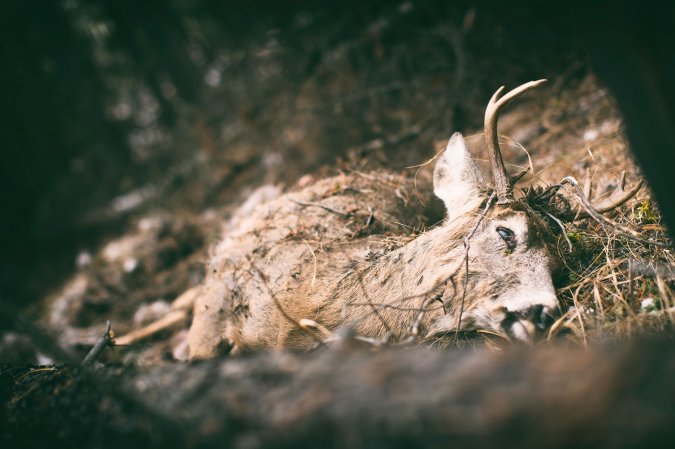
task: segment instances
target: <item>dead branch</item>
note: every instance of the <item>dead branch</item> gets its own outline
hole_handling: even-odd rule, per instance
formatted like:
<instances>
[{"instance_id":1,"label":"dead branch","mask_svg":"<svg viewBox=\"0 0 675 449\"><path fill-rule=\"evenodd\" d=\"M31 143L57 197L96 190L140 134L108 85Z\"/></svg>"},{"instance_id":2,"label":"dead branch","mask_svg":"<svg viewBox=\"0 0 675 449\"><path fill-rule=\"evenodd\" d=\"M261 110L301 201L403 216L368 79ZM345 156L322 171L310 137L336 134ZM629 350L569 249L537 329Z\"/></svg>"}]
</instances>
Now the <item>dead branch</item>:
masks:
<instances>
[{"instance_id":1,"label":"dead branch","mask_svg":"<svg viewBox=\"0 0 675 449\"><path fill-rule=\"evenodd\" d=\"M274 301L275 305L285 320L286 320L297 328L302 330L315 340L320 344L324 344L323 340L316 336L315 333L311 332L309 327L303 325L288 314L281 304L276 295L272 290L266 275L256 266L254 262L250 261L250 266L259 276L268 293Z\"/></svg>"},{"instance_id":2,"label":"dead branch","mask_svg":"<svg viewBox=\"0 0 675 449\"><path fill-rule=\"evenodd\" d=\"M574 199L580 203L589 215L592 218L604 227L608 227L615 232L620 234L625 237L640 243L667 248L671 246L670 244L642 238L638 232L630 228L601 215L599 211L595 210L591 204L585 198L583 192L576 179L568 175L561 181L561 185L570 184L575 191L571 192L566 189Z\"/></svg>"},{"instance_id":3,"label":"dead branch","mask_svg":"<svg viewBox=\"0 0 675 449\"><path fill-rule=\"evenodd\" d=\"M304 207L317 207L345 218L348 218L351 214L340 211L325 205L319 203L309 202L305 202L294 199L289 197L288 199L292 202Z\"/></svg>"},{"instance_id":4,"label":"dead branch","mask_svg":"<svg viewBox=\"0 0 675 449\"><path fill-rule=\"evenodd\" d=\"M466 273L463 285L463 289L457 326L455 334L455 340L457 339L460 330L462 317L464 309L467 287L469 272L469 258L470 240L473 236L481 223L485 217L497 194L496 190L490 196L487 201L484 209L478 218L472 230L464 239L465 252L464 257L464 262Z\"/></svg>"},{"instance_id":5,"label":"dead branch","mask_svg":"<svg viewBox=\"0 0 675 449\"><path fill-rule=\"evenodd\" d=\"M88 353L85 357L82 362L82 366L88 366L92 364L100 355L106 348L114 345L113 338L111 331L111 324L109 320L106 323L106 328L104 333L100 339L96 343Z\"/></svg>"}]
</instances>

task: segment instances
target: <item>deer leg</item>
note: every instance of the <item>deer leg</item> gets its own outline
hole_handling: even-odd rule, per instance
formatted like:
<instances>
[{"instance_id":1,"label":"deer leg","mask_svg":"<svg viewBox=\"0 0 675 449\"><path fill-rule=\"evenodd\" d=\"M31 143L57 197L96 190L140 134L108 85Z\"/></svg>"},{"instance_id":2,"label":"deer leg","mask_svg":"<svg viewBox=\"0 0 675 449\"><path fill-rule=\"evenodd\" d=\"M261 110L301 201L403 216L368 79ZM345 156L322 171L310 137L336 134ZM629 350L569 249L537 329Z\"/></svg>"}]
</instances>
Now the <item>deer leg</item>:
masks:
<instances>
[{"instance_id":1,"label":"deer leg","mask_svg":"<svg viewBox=\"0 0 675 449\"><path fill-rule=\"evenodd\" d=\"M121 346L134 344L153 336L162 331L168 329L185 322L189 317L189 313L201 291L201 287L197 286L190 289L178 296L171 305L171 311L164 316L139 329L133 331L121 337L115 338L115 344Z\"/></svg>"}]
</instances>

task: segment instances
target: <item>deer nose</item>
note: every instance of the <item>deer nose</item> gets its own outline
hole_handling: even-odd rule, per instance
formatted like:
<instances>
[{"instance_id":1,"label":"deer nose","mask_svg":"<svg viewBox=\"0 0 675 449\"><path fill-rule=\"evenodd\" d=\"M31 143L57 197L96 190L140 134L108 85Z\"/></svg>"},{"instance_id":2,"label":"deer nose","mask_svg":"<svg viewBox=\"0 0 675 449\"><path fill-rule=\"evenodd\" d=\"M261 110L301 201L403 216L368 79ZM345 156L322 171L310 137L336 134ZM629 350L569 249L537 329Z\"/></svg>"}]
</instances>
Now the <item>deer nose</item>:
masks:
<instances>
[{"instance_id":1,"label":"deer nose","mask_svg":"<svg viewBox=\"0 0 675 449\"><path fill-rule=\"evenodd\" d=\"M546 329L554 322L556 310L540 304L536 304L522 310L506 312L506 318L503 322L502 325L507 334L513 339L528 342L532 342L541 337Z\"/></svg>"},{"instance_id":2,"label":"deer nose","mask_svg":"<svg viewBox=\"0 0 675 449\"><path fill-rule=\"evenodd\" d=\"M523 314L522 313L523 318L533 323L538 331L542 331L549 327L554 321L554 311L547 307L540 304L532 306L525 310Z\"/></svg>"}]
</instances>

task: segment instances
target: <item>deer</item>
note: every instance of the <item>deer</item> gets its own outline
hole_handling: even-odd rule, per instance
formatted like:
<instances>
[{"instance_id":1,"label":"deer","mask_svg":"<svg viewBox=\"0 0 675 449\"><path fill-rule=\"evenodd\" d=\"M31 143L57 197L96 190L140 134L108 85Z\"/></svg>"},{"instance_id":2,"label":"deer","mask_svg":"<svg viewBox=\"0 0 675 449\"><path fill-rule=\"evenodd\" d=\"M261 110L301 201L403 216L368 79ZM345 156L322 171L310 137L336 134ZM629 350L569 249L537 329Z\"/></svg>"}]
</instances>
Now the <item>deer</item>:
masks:
<instances>
[{"instance_id":1,"label":"deer","mask_svg":"<svg viewBox=\"0 0 675 449\"><path fill-rule=\"evenodd\" d=\"M432 181L434 195L442 201L446 214L441 223L406 239L391 241L386 233L404 234L419 216L419 208L398 189L406 184L391 174L352 173L325 179L296 192L287 192L235 216L221 241L213 248L204 282L177 299L174 314L154 326L152 332L186 318L192 307L192 322L186 339L190 360L210 359L224 352L238 353L264 349L310 349L330 339L340 330L347 329L364 340L397 342L459 333L482 332L498 335L507 340L532 343L541 337L561 310L552 279L561 262L555 246L558 239L548 216L532 207L526 198L517 198L513 186L527 170L510 177L501 154L498 130L498 118L505 105L547 81L539 80L526 83L503 95L504 85L490 98L484 114L484 134L493 182L488 184L468 150L464 137L458 131L451 136L444 151L436 158ZM593 210L603 212L624 203L636 193L636 188ZM139 337L138 333L120 339L126 345ZM356 220L362 224L353 229Z\"/></svg>"}]
</instances>

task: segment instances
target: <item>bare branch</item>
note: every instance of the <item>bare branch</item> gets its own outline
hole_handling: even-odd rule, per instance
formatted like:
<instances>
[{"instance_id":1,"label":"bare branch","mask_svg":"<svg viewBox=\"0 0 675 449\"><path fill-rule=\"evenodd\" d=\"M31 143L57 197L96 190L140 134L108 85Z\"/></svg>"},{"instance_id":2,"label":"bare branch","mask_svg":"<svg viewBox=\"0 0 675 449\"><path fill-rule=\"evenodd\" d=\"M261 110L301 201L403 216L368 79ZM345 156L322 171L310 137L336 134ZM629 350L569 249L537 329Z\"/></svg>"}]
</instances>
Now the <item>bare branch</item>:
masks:
<instances>
[{"instance_id":1,"label":"bare branch","mask_svg":"<svg viewBox=\"0 0 675 449\"><path fill-rule=\"evenodd\" d=\"M312 207L318 207L327 211L333 213L342 217L349 217L350 214L332 208L319 203L303 202L289 197L288 199L292 202L305 207L311 206Z\"/></svg>"},{"instance_id":2,"label":"bare branch","mask_svg":"<svg viewBox=\"0 0 675 449\"><path fill-rule=\"evenodd\" d=\"M671 245L662 242L658 242L653 240L643 239L639 233L633 229L618 223L605 217L591 205L584 196L583 191L575 178L569 176L564 178L561 182L564 189L564 184L568 184L572 186L574 191L570 193L584 208L591 218L592 218L602 225L607 226L632 240L642 243L662 247L670 247Z\"/></svg>"},{"instance_id":3,"label":"bare branch","mask_svg":"<svg viewBox=\"0 0 675 449\"><path fill-rule=\"evenodd\" d=\"M82 366L90 366L100 355L107 347L113 346L113 342L111 330L111 324L109 320L106 323L106 328L104 333L101 337L87 354L82 362Z\"/></svg>"},{"instance_id":4,"label":"bare branch","mask_svg":"<svg viewBox=\"0 0 675 449\"><path fill-rule=\"evenodd\" d=\"M461 327L461 322L465 303L469 271L469 258L470 240L474 235L480 224L485 217L494 199L497 194L494 191L487 200L485 208L479 216L472 230L464 239L465 252L464 257L464 264L466 273L463 285L463 289L458 320L457 321L457 326L455 334L455 341L457 340Z\"/></svg>"}]
</instances>

